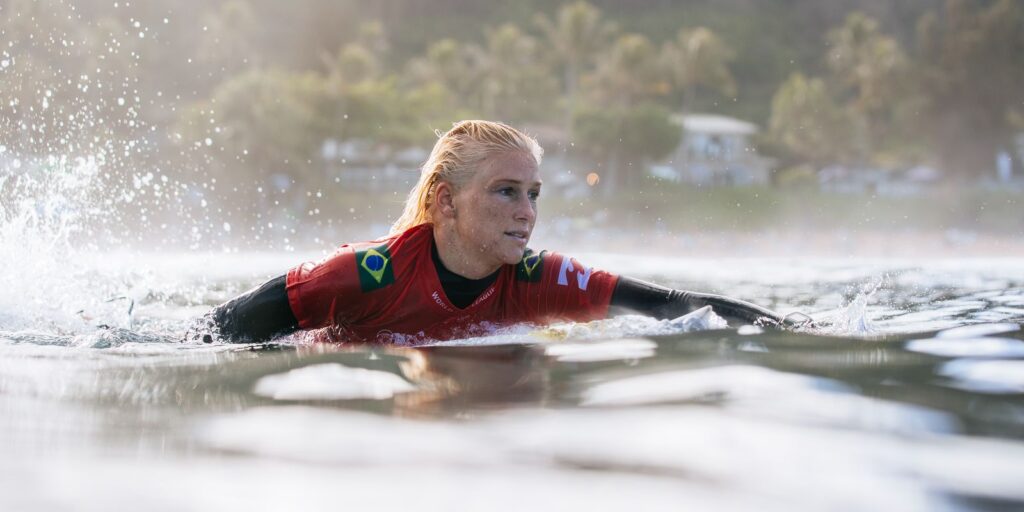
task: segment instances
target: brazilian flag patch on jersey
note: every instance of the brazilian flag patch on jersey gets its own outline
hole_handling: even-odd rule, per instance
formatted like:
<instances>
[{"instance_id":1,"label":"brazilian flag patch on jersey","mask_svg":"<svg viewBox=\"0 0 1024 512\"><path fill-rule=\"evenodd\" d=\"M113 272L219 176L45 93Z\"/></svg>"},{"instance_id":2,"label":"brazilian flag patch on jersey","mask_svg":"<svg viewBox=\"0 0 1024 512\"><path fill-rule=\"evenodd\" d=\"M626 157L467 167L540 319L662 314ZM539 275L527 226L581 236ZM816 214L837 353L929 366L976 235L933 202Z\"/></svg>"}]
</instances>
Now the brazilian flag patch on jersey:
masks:
<instances>
[{"instance_id":1,"label":"brazilian flag patch on jersey","mask_svg":"<svg viewBox=\"0 0 1024 512\"><path fill-rule=\"evenodd\" d=\"M386 245L376 247L355 253L361 288L363 292L367 292L382 288L394 282L394 275L389 252Z\"/></svg>"},{"instance_id":2,"label":"brazilian flag patch on jersey","mask_svg":"<svg viewBox=\"0 0 1024 512\"><path fill-rule=\"evenodd\" d=\"M542 275L544 250L539 253L534 253L531 249L527 249L521 261L516 267L516 272L517 280L531 282L539 282Z\"/></svg>"}]
</instances>

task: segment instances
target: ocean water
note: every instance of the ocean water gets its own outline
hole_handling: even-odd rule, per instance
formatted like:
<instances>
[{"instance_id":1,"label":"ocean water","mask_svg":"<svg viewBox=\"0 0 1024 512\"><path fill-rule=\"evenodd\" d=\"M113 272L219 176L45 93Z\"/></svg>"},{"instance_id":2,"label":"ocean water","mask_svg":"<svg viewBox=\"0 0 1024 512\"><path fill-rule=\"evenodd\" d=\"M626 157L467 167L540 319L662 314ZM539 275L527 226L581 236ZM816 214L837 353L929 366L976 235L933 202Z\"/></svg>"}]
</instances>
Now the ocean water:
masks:
<instances>
[{"instance_id":1,"label":"ocean water","mask_svg":"<svg viewBox=\"0 0 1024 512\"><path fill-rule=\"evenodd\" d=\"M430 510L619 509L980 510L1024 508L1024 262L1018 259L954 260L696 259L605 254L579 254L588 264L677 287L730 294L780 311L808 313L822 325L812 331L788 332L719 324L709 316L667 322L629 315L593 323L511 328L490 336L418 347L322 345L301 334L257 345L197 344L183 341L189 322L210 307L316 254L77 252L73 262L26 257L36 249L26 242L6 249L21 265L3 270L0 321L0 510L318 510L357 507Z\"/></svg>"}]
</instances>

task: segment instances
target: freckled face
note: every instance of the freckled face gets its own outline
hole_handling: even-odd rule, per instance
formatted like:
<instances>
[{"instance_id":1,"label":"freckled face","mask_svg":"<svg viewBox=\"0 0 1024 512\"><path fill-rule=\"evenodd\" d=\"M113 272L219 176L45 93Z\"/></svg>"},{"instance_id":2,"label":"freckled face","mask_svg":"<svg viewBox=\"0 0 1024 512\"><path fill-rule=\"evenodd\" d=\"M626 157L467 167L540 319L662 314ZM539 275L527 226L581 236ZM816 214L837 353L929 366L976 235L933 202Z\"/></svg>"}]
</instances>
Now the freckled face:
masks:
<instances>
[{"instance_id":1,"label":"freckled face","mask_svg":"<svg viewBox=\"0 0 1024 512\"><path fill-rule=\"evenodd\" d=\"M481 168L452 198L456 208L455 231L461 246L466 248L471 255L479 254L481 266L497 268L503 264L514 264L521 260L535 224L537 215L537 200L541 187L538 165L530 154L519 152L509 152L494 155L485 160Z\"/></svg>"}]
</instances>

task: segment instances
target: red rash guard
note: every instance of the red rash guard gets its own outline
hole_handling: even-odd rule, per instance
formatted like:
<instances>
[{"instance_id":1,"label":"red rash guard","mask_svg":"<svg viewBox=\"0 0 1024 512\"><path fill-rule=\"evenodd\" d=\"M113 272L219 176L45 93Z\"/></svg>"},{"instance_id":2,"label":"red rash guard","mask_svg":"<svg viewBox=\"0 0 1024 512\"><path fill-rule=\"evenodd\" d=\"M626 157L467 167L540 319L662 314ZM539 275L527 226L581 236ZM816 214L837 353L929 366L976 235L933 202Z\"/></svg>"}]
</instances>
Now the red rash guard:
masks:
<instances>
[{"instance_id":1,"label":"red rash guard","mask_svg":"<svg viewBox=\"0 0 1024 512\"><path fill-rule=\"evenodd\" d=\"M431 255L433 236L432 224L424 224L393 236L370 242L343 245L335 253L319 263L305 263L289 271L286 280L288 301L301 329L329 328L323 331L331 340L411 344L427 340L440 340L488 334L495 328L523 322L542 323L558 320L588 321L605 317L618 276L607 272L592 270L573 259L551 252L532 253L529 249L518 264L502 266L496 280L471 304L462 310L452 305L443 291Z\"/></svg>"}]
</instances>

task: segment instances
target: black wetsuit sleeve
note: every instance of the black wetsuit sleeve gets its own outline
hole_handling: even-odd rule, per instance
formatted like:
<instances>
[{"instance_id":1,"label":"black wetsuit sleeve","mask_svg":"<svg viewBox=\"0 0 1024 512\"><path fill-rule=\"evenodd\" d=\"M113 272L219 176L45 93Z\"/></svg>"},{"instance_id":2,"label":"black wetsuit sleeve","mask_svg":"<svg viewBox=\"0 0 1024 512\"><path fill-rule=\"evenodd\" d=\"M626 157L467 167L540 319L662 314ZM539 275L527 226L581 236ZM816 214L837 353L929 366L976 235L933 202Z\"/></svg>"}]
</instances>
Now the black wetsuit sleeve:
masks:
<instances>
[{"instance_id":1,"label":"black wetsuit sleeve","mask_svg":"<svg viewBox=\"0 0 1024 512\"><path fill-rule=\"evenodd\" d=\"M710 305L715 313L731 324L742 323L782 324L782 318L779 314L751 303L718 295L677 290L626 277L620 276L613 292L610 305L614 308L620 308L652 316L661 319L671 319L691 312L702 307Z\"/></svg>"},{"instance_id":2,"label":"black wetsuit sleeve","mask_svg":"<svg viewBox=\"0 0 1024 512\"><path fill-rule=\"evenodd\" d=\"M292 332L298 329L298 323L290 306L286 289L286 276L282 275L266 282L260 286L215 308L211 314L216 329L222 339L232 342L259 342L268 340L274 337Z\"/></svg>"}]
</instances>

